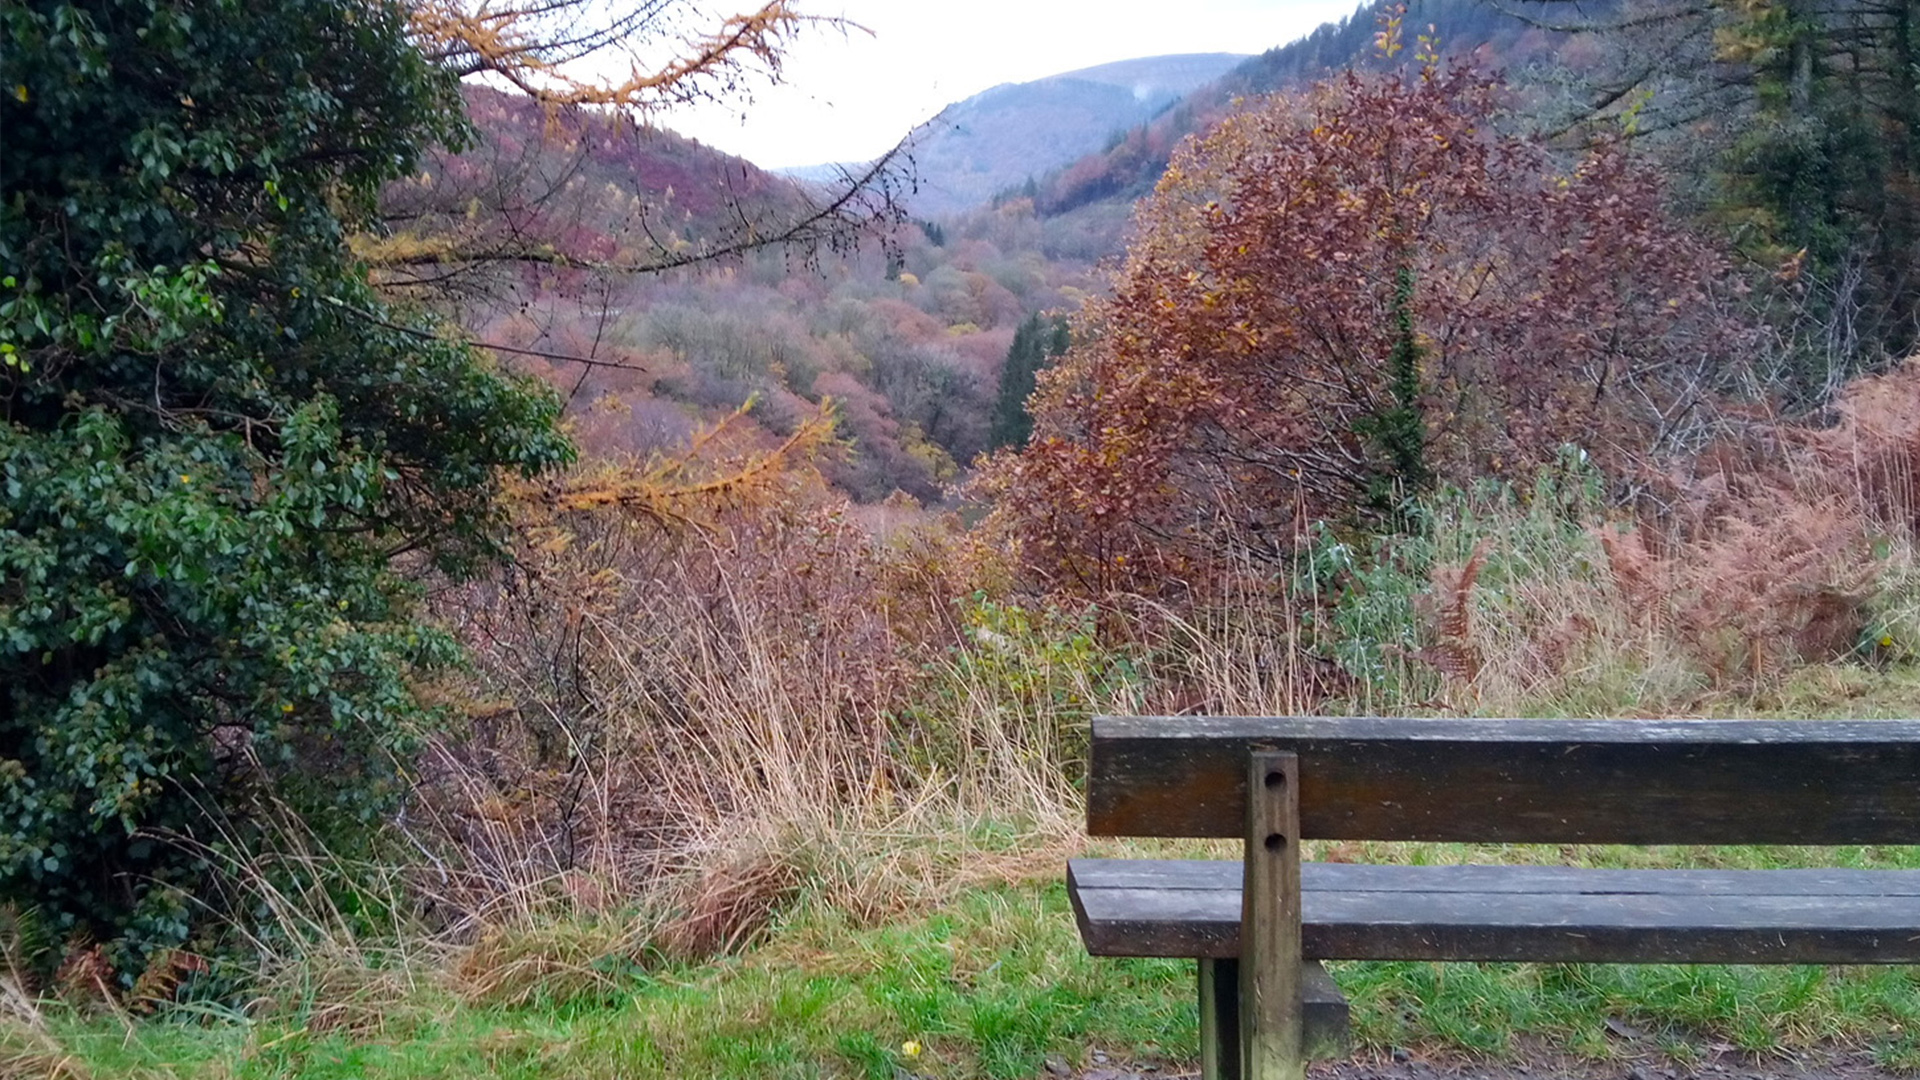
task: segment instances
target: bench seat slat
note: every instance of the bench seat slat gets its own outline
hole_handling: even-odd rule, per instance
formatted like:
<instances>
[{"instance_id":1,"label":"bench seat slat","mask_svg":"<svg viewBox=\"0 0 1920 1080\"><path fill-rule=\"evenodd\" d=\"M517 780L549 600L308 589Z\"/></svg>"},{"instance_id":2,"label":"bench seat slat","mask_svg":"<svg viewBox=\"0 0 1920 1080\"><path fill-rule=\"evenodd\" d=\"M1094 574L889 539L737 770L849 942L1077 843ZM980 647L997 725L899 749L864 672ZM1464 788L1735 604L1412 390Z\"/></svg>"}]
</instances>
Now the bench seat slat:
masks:
<instances>
[{"instance_id":1,"label":"bench seat slat","mask_svg":"<svg viewBox=\"0 0 1920 1080\"><path fill-rule=\"evenodd\" d=\"M1314 959L1494 960L1726 963L1920 963L1920 871L1832 870L1734 871L1712 870L1593 870L1560 867L1404 866L1311 863L1303 867L1303 935L1307 957ZM1238 954L1241 866L1236 862L1081 859L1069 864L1069 886L1084 941L1094 955L1234 957Z\"/></svg>"},{"instance_id":2,"label":"bench seat slat","mask_svg":"<svg viewBox=\"0 0 1920 1080\"><path fill-rule=\"evenodd\" d=\"M1920 896L1920 871L1857 870L1841 868L1803 868L1764 870L1652 870L1523 865L1462 865L1428 866L1352 863L1312 863L1302 887L1327 891L1359 891L1516 893L1537 892L1598 894L1649 893L1680 895L1738 894L1788 896ZM1239 890L1242 868L1238 861L1077 859L1070 868L1082 888L1182 888Z\"/></svg>"}]
</instances>

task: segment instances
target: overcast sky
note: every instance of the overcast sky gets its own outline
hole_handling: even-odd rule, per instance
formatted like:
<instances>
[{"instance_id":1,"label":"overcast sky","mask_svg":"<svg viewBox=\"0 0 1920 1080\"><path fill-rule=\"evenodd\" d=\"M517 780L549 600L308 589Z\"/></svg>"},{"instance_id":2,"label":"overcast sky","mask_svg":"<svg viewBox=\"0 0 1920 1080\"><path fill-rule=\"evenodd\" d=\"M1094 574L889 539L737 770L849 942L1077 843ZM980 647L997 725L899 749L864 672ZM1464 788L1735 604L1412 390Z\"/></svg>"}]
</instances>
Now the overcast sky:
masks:
<instances>
[{"instance_id":1,"label":"overcast sky","mask_svg":"<svg viewBox=\"0 0 1920 1080\"><path fill-rule=\"evenodd\" d=\"M1107 62L1154 55L1205 52L1257 53L1303 36L1320 24L1352 13L1354 0L888 0L804 0L798 7L810 15L843 16L871 30L873 35L816 30L804 34L788 51L785 86L756 90L751 105L674 112L660 118L662 124L768 168L871 159L895 144L907 131L948 104L1003 82L1021 82Z\"/></svg>"}]
</instances>

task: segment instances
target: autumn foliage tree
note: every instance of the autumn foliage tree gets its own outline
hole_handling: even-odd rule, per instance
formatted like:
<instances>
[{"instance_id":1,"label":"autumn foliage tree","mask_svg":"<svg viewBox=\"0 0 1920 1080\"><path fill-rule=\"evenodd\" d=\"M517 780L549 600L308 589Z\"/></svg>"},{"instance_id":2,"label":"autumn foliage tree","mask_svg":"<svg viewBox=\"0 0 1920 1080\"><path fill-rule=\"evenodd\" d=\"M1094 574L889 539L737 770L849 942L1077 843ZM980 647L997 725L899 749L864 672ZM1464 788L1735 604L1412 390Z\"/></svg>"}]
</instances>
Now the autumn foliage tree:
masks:
<instances>
[{"instance_id":1,"label":"autumn foliage tree","mask_svg":"<svg viewBox=\"0 0 1920 1080\"><path fill-rule=\"evenodd\" d=\"M1065 361L1041 377L1028 449L997 460L986 478L1043 577L1095 591L1182 579L1234 559L1282 559L1311 519L1381 523L1426 484L1524 472L1575 442L1623 477L1648 458L1702 437L1716 396L1736 375L1744 337L1718 304L1726 266L1720 255L1664 217L1657 181L1616 143L1600 143L1571 163L1497 129L1498 83L1464 69L1428 64L1410 74L1339 77L1300 96L1267 98L1181 151L1137 217L1137 237L1108 299L1088 305Z\"/></svg>"},{"instance_id":2,"label":"autumn foliage tree","mask_svg":"<svg viewBox=\"0 0 1920 1080\"><path fill-rule=\"evenodd\" d=\"M543 103L559 106L605 106L645 110L728 97L754 75L778 80L787 39L808 25L843 23L801 14L790 0L769 0L747 11L716 17L692 5L671 0L531 0L503 3L462 0L417 0L409 5L409 37L429 61L462 79L485 75Z\"/></svg>"},{"instance_id":3,"label":"autumn foliage tree","mask_svg":"<svg viewBox=\"0 0 1920 1080\"><path fill-rule=\"evenodd\" d=\"M724 16L685 0L508 0L416 0L409 4L408 39L437 68L466 81L473 138L440 147L421 170L388 186L379 226L353 238L356 255L373 269L376 283L415 302L433 303L464 324L475 322L474 299L519 301L529 281L542 290L567 290L680 268L724 262L770 247L806 262L848 253L865 240L882 239L906 219L900 200L911 184L906 143L816 189L781 181L721 154L703 154L679 184L652 185L645 166L601 176L595 162L622 156L637 166L659 156L648 149L653 122L670 107L751 100L752 89L781 82L785 49L806 30L860 30L845 19L804 14L795 0L770 0Z\"/></svg>"}]
</instances>

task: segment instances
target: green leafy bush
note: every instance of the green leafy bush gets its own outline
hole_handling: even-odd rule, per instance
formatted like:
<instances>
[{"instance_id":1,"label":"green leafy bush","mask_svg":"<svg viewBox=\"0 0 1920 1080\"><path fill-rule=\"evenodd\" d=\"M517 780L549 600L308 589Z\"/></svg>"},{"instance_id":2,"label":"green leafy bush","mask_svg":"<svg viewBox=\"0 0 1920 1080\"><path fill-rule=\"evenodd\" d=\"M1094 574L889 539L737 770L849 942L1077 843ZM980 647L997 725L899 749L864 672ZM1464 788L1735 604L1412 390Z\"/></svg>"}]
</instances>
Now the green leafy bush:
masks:
<instances>
[{"instance_id":1,"label":"green leafy bush","mask_svg":"<svg viewBox=\"0 0 1920 1080\"><path fill-rule=\"evenodd\" d=\"M505 374L377 295L346 251L346 233L365 224L379 185L412 169L428 142L459 140L464 130L453 82L408 44L402 6L361 0L266 0L195 5L91 0L0 6L0 127L7 135L0 168L0 684L0 901L42 909L63 931L122 936L135 951L180 943L205 907L208 847L256 843L255 799L282 798L322 831L375 819L425 710L414 685L417 672L455 656L449 638L410 619L417 572L469 573L497 554L496 482L503 469L529 474L568 458L551 394Z\"/></svg>"}]
</instances>

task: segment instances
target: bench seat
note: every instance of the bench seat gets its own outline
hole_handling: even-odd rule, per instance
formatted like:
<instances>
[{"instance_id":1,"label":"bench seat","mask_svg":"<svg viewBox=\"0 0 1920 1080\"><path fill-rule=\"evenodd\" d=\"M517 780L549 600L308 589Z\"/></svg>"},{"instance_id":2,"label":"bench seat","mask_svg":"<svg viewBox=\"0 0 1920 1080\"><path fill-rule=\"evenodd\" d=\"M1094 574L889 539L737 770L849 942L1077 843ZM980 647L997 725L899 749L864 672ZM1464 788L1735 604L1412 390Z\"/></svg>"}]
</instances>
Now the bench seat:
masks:
<instances>
[{"instance_id":1,"label":"bench seat","mask_svg":"<svg viewBox=\"0 0 1920 1080\"><path fill-rule=\"evenodd\" d=\"M1920 871L1820 869L1740 870L1629 870L1526 866L1426 866L1308 863L1301 866L1302 950L1306 959L1525 960L1544 962L1920 964ZM1074 859L1068 867L1069 891L1083 940L1093 955L1228 958L1240 955L1242 862Z\"/></svg>"}]
</instances>

